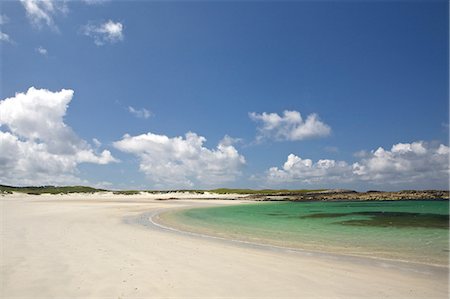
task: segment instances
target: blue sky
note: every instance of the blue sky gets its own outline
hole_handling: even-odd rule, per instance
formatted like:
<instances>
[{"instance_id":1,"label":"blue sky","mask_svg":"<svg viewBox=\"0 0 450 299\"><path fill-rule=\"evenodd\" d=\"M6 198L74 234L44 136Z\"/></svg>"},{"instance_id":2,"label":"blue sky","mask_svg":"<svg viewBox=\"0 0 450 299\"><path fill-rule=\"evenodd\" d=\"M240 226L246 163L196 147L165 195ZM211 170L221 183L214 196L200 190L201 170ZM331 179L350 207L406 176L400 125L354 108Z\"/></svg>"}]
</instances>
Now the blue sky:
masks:
<instances>
[{"instance_id":1,"label":"blue sky","mask_svg":"<svg viewBox=\"0 0 450 299\"><path fill-rule=\"evenodd\" d=\"M76 183L117 188L153 189L234 187L271 188L341 188L363 189L448 188L448 49L448 3L444 1L359 2L220 2L74 1L66 2L25 0L1 2L1 59L0 128L3 138L0 160L0 183L20 185L29 184L69 184ZM54 139L69 140L64 150ZM61 89L72 90L74 94L62 93ZM184 136L188 132L195 133L190 138Z\"/></svg>"}]
</instances>

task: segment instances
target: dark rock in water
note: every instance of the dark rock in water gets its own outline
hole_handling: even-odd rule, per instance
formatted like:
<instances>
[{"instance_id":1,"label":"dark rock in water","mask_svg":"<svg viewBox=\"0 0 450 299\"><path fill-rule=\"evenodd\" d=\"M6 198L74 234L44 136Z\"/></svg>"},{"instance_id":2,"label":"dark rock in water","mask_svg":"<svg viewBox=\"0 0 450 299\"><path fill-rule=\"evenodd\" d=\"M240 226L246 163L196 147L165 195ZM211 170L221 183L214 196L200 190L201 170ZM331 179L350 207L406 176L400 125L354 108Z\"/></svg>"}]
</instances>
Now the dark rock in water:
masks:
<instances>
[{"instance_id":1,"label":"dark rock in water","mask_svg":"<svg viewBox=\"0 0 450 299\"><path fill-rule=\"evenodd\" d=\"M307 218L311 219L318 218L335 218L351 216L367 216L367 219L349 219L335 222L342 225L361 226L394 227L398 228L405 227L432 228L449 229L449 215L425 213L397 212L369 211L363 211L361 212L337 213L319 213L303 216L300 218Z\"/></svg>"},{"instance_id":2,"label":"dark rock in water","mask_svg":"<svg viewBox=\"0 0 450 299\"><path fill-rule=\"evenodd\" d=\"M330 190L311 192L301 193L266 195L268 194L261 194L251 195L245 198L260 200L279 200L302 201L336 201L345 200L349 201L356 200L373 201L396 200L449 200L449 191L439 190L408 190L393 192L376 191L372 190L365 192L357 192L352 190L338 189L330 189Z\"/></svg>"},{"instance_id":3,"label":"dark rock in water","mask_svg":"<svg viewBox=\"0 0 450 299\"><path fill-rule=\"evenodd\" d=\"M421 213L388 212L365 212L359 214L370 216L370 219L350 220L338 222L341 223L339 224L357 226L371 226L395 228L409 227L426 228L449 229L449 215Z\"/></svg>"}]
</instances>

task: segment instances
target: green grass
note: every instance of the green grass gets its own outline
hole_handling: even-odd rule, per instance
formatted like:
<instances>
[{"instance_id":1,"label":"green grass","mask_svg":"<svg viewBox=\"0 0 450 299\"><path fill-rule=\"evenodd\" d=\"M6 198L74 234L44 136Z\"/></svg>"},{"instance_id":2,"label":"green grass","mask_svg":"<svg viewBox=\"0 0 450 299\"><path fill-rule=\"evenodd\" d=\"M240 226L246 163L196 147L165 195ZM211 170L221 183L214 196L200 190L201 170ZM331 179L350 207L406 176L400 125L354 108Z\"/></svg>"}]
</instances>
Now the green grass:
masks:
<instances>
[{"instance_id":1,"label":"green grass","mask_svg":"<svg viewBox=\"0 0 450 299\"><path fill-rule=\"evenodd\" d=\"M141 193L141 191L135 190L120 190L118 191L114 191L113 194L118 195L136 195Z\"/></svg>"},{"instance_id":2,"label":"green grass","mask_svg":"<svg viewBox=\"0 0 450 299\"><path fill-rule=\"evenodd\" d=\"M264 189L260 190L248 189L241 189L221 188L217 188L219 189L203 190L182 189L176 190L167 190L163 191L149 190L144 192L153 193L168 193L181 192L195 194L203 194L207 192L218 194L245 194L266 195L272 195L295 194L299 194L311 192L317 192L327 190L325 189L319 189L315 190L305 189L298 190L278 189Z\"/></svg>"},{"instance_id":3,"label":"green grass","mask_svg":"<svg viewBox=\"0 0 450 299\"><path fill-rule=\"evenodd\" d=\"M183 189L179 189L177 190L148 190L142 191L152 194L163 194L180 192L184 193L199 194L203 194L206 192L203 190L195 190Z\"/></svg>"},{"instance_id":4,"label":"green grass","mask_svg":"<svg viewBox=\"0 0 450 299\"><path fill-rule=\"evenodd\" d=\"M217 189L209 190L209 192L220 194L265 194L269 195L290 194L298 194L311 192L315 192L324 191L324 189L311 190L307 189L296 190L280 189L264 189L260 190L246 189L236 189L221 188Z\"/></svg>"},{"instance_id":5,"label":"green grass","mask_svg":"<svg viewBox=\"0 0 450 299\"><path fill-rule=\"evenodd\" d=\"M80 193L93 193L97 192L106 191L106 190L83 186L64 186L60 187L52 186L40 186L18 187L0 185L0 192L3 193L20 192L34 195L47 194L57 194Z\"/></svg>"},{"instance_id":6,"label":"green grass","mask_svg":"<svg viewBox=\"0 0 450 299\"><path fill-rule=\"evenodd\" d=\"M209 192L219 194L240 194L263 195L285 195L300 194L310 192L324 191L322 190L311 190L307 189L297 190L279 189L281 190L271 189L256 190L250 189L241 189L219 188L218 189L206 190L191 190L185 189L160 191L154 190L147 190L143 191L135 190L121 190L113 191L114 194L125 195L132 195L139 194L142 192L146 192L151 194L158 193L165 193L184 192L194 194L204 194L205 192ZM92 193L106 191L110 190L99 189L83 186L35 186L19 187L0 185L0 194L9 194L13 192L19 192L36 195L45 194L57 194L80 193Z\"/></svg>"}]
</instances>

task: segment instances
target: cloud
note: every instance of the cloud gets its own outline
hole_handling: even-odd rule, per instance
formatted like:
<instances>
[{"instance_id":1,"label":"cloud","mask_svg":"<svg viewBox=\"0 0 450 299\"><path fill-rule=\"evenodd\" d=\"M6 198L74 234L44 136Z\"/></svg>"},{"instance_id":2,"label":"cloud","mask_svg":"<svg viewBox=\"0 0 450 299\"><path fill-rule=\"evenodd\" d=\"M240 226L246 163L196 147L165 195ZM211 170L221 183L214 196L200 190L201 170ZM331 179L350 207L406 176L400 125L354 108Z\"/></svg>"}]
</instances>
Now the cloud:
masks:
<instances>
[{"instance_id":1,"label":"cloud","mask_svg":"<svg viewBox=\"0 0 450 299\"><path fill-rule=\"evenodd\" d=\"M128 109L128 111L136 117L138 118L142 118L147 119L152 115L150 111L144 108L140 109L136 109L131 106L129 106Z\"/></svg>"},{"instance_id":2,"label":"cloud","mask_svg":"<svg viewBox=\"0 0 450 299\"><path fill-rule=\"evenodd\" d=\"M81 180L77 178L77 165L83 163L106 164L117 161L107 149L99 153L95 152L90 144L78 137L75 133L63 120L70 102L73 96L73 90L63 89L57 92L32 87L25 93L18 93L13 97L0 100L0 184L20 185L63 184L77 183Z\"/></svg>"},{"instance_id":3,"label":"cloud","mask_svg":"<svg viewBox=\"0 0 450 299\"><path fill-rule=\"evenodd\" d=\"M257 140L260 141L264 139L274 139L279 141L283 140L296 141L316 137L323 137L329 135L331 131L330 127L326 124L319 120L318 114L311 114L307 116L306 120L304 120L298 111L291 111L285 110L281 116L276 113L268 113L264 112L260 114L253 112L249 113L249 117L254 121L263 124L257 128L258 130Z\"/></svg>"},{"instance_id":4,"label":"cloud","mask_svg":"<svg viewBox=\"0 0 450 299\"><path fill-rule=\"evenodd\" d=\"M243 142L243 139L239 138L235 138L228 136L230 135L225 135L221 141L219 142L222 144L226 146L229 146Z\"/></svg>"},{"instance_id":5,"label":"cloud","mask_svg":"<svg viewBox=\"0 0 450 299\"><path fill-rule=\"evenodd\" d=\"M35 49L37 53L38 53L45 56L45 55L49 54L48 53L47 49L46 49L41 46L39 46L39 47Z\"/></svg>"},{"instance_id":6,"label":"cloud","mask_svg":"<svg viewBox=\"0 0 450 299\"><path fill-rule=\"evenodd\" d=\"M41 28L45 25L57 31L57 27L54 21L54 17L59 14L65 14L69 11L65 1L51 0L20 0L20 1L25 9L28 18L34 27Z\"/></svg>"},{"instance_id":7,"label":"cloud","mask_svg":"<svg viewBox=\"0 0 450 299\"><path fill-rule=\"evenodd\" d=\"M90 37L94 39L94 43L99 46L103 45L107 43L114 43L124 40L123 29L123 24L119 22L113 22L112 20L108 20L106 23L98 24L90 23L82 27L81 31L85 35Z\"/></svg>"},{"instance_id":8,"label":"cloud","mask_svg":"<svg viewBox=\"0 0 450 299\"><path fill-rule=\"evenodd\" d=\"M245 163L245 158L239 154L235 147L225 142L220 142L215 149L209 149L204 146L205 138L189 131L184 137L171 137L149 133L136 136L125 135L121 140L114 142L114 146L121 151L132 154L138 157L140 162L140 169L157 188L186 188L208 186L220 186L225 183L232 182L241 174L240 170Z\"/></svg>"},{"instance_id":9,"label":"cloud","mask_svg":"<svg viewBox=\"0 0 450 299\"><path fill-rule=\"evenodd\" d=\"M362 158L367 156L368 154L368 152L364 150L359 150L361 151L358 151L354 153L353 154L354 157L358 158Z\"/></svg>"},{"instance_id":10,"label":"cloud","mask_svg":"<svg viewBox=\"0 0 450 299\"><path fill-rule=\"evenodd\" d=\"M298 183L310 185L318 185L337 184L356 183L371 186L375 185L396 187L409 186L416 188L448 188L449 176L449 147L443 144L437 145L419 141L410 143L400 143L393 145L390 150L386 150L381 147L371 152L360 151L357 156L360 160L354 163L324 159L319 160L315 163L309 159L303 159L293 154L288 155L287 160L281 168L273 167L266 172L266 181L271 184Z\"/></svg>"},{"instance_id":11,"label":"cloud","mask_svg":"<svg viewBox=\"0 0 450 299\"><path fill-rule=\"evenodd\" d=\"M98 148L103 144L96 138L93 138L92 140L95 147Z\"/></svg>"},{"instance_id":12,"label":"cloud","mask_svg":"<svg viewBox=\"0 0 450 299\"><path fill-rule=\"evenodd\" d=\"M106 3L110 1L111 0L83 0L84 3L88 5L101 5Z\"/></svg>"},{"instance_id":13,"label":"cloud","mask_svg":"<svg viewBox=\"0 0 450 299\"><path fill-rule=\"evenodd\" d=\"M353 174L360 180L382 184L396 184L415 183L419 185L426 185L431 182L440 183L441 186L448 185L449 173L449 147L442 144L438 146L426 143L421 141L410 143L399 143L392 146L391 150L386 150L380 147L376 150L369 153L358 162L353 164Z\"/></svg>"},{"instance_id":14,"label":"cloud","mask_svg":"<svg viewBox=\"0 0 450 299\"><path fill-rule=\"evenodd\" d=\"M347 162L324 159L319 160L315 163L310 159L303 159L291 153L282 167L283 168L273 167L267 171L267 181L270 183L288 183L297 182L305 184L320 184L338 182L348 182L352 176L352 167Z\"/></svg>"},{"instance_id":15,"label":"cloud","mask_svg":"<svg viewBox=\"0 0 450 299\"><path fill-rule=\"evenodd\" d=\"M1 31L0 32L0 41L4 42L13 43L13 42L9 35Z\"/></svg>"},{"instance_id":16,"label":"cloud","mask_svg":"<svg viewBox=\"0 0 450 299\"><path fill-rule=\"evenodd\" d=\"M8 34L0 30L0 42L5 42L13 44L14 43L13 41ZM0 25L3 25L8 23L9 22L9 18L5 15L0 15Z\"/></svg>"}]
</instances>

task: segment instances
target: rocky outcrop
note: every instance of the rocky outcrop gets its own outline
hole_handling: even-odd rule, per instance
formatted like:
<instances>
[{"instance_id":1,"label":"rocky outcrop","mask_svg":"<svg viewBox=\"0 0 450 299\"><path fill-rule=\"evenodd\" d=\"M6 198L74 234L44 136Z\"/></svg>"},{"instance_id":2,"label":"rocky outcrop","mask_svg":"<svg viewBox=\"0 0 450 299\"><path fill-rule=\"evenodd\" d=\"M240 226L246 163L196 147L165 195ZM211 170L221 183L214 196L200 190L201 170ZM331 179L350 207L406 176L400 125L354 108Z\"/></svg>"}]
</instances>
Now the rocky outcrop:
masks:
<instances>
[{"instance_id":1,"label":"rocky outcrop","mask_svg":"<svg viewBox=\"0 0 450 299\"><path fill-rule=\"evenodd\" d=\"M294 201L328 201L351 200L365 200L369 201L384 200L449 200L449 191L437 190L408 190L393 192L374 191L362 192L358 192L351 190L328 190L317 192L296 193L270 194L264 195L265 194L250 195L244 198L249 199L267 201L285 200Z\"/></svg>"}]
</instances>

